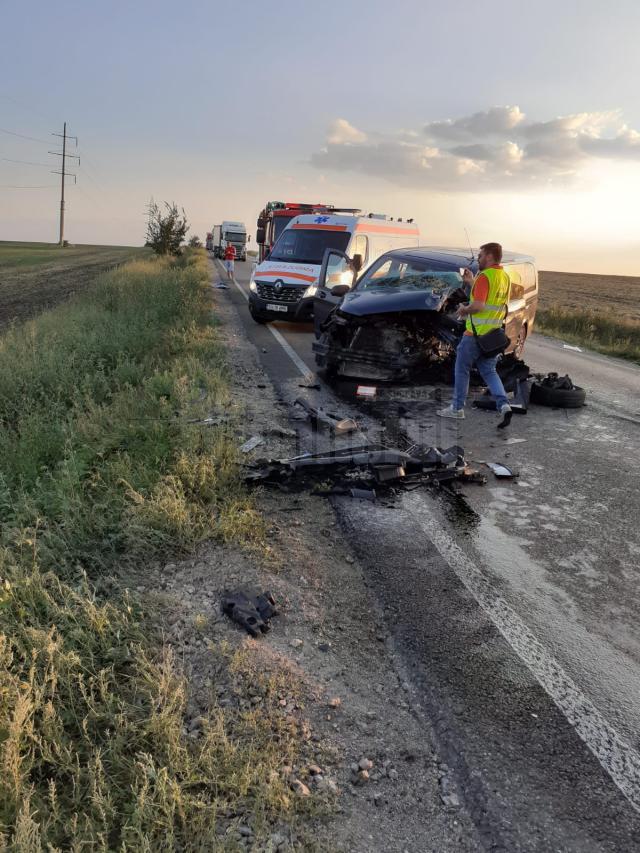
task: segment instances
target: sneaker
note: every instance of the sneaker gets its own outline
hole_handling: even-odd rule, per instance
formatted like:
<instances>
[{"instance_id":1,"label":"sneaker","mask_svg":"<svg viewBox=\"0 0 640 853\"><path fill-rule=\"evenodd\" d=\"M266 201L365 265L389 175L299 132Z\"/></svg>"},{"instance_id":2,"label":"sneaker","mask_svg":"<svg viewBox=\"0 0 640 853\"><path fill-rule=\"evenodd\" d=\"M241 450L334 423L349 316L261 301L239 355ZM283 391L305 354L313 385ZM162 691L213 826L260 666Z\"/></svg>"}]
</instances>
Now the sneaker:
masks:
<instances>
[{"instance_id":1,"label":"sneaker","mask_svg":"<svg viewBox=\"0 0 640 853\"><path fill-rule=\"evenodd\" d=\"M463 409L454 409L451 404L445 408L439 410L435 413L441 417L455 419L465 419L465 414Z\"/></svg>"},{"instance_id":2,"label":"sneaker","mask_svg":"<svg viewBox=\"0 0 640 853\"><path fill-rule=\"evenodd\" d=\"M509 426L511 421L513 412L511 407L509 404L505 404L500 408L500 413L503 417L502 421L497 425L497 429L503 429Z\"/></svg>"}]
</instances>

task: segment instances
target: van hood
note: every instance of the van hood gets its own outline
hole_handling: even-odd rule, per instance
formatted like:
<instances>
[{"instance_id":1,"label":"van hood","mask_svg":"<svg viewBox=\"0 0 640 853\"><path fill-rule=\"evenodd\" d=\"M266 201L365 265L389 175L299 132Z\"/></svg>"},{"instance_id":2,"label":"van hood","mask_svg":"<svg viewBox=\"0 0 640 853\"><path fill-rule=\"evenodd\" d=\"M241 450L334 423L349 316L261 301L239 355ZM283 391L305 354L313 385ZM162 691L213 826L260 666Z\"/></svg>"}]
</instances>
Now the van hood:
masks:
<instances>
[{"instance_id":1,"label":"van hood","mask_svg":"<svg viewBox=\"0 0 640 853\"><path fill-rule=\"evenodd\" d=\"M255 267L254 280L269 283L275 283L280 280L285 284L306 287L317 283L320 271L320 265L265 261Z\"/></svg>"},{"instance_id":2,"label":"van hood","mask_svg":"<svg viewBox=\"0 0 640 853\"><path fill-rule=\"evenodd\" d=\"M357 316L365 316L377 314L424 311L440 311L444 304L456 288L448 288L413 290L398 290L383 288L378 289L356 290L346 295L339 307L339 312L346 315Z\"/></svg>"}]
</instances>

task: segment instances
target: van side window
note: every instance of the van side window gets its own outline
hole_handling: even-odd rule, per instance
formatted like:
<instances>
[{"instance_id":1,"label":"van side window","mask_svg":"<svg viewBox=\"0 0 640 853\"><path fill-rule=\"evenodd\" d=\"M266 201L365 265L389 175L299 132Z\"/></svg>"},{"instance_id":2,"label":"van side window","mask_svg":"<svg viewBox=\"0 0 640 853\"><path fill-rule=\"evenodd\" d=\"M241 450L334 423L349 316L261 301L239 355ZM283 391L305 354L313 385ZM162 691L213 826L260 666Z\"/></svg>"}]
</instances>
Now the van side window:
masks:
<instances>
[{"instance_id":1,"label":"van side window","mask_svg":"<svg viewBox=\"0 0 640 853\"><path fill-rule=\"evenodd\" d=\"M524 264L512 264L505 266L505 270L509 276L511 282L510 293L509 297L510 301L521 299L524 297Z\"/></svg>"},{"instance_id":2,"label":"van side window","mask_svg":"<svg viewBox=\"0 0 640 853\"><path fill-rule=\"evenodd\" d=\"M523 283L525 292L533 292L536 288L536 271L534 265L530 263L523 264L524 270L524 274Z\"/></svg>"},{"instance_id":3,"label":"van side window","mask_svg":"<svg viewBox=\"0 0 640 853\"><path fill-rule=\"evenodd\" d=\"M368 249L368 239L366 235L359 234L355 236L352 251L351 253L352 257L359 253L362 258L362 266L365 267L367 263Z\"/></svg>"}]
</instances>

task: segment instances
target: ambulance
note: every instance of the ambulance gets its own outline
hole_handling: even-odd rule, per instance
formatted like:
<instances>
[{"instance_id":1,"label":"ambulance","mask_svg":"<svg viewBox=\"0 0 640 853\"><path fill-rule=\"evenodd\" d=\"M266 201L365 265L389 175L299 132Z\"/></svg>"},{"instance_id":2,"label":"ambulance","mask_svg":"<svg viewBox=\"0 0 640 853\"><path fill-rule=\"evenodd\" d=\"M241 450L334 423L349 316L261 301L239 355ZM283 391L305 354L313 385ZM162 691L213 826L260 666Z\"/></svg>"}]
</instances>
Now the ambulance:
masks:
<instances>
[{"instance_id":1,"label":"ambulance","mask_svg":"<svg viewBox=\"0 0 640 853\"><path fill-rule=\"evenodd\" d=\"M301 215L294 218L283 231L265 260L258 264L252 273L250 282L249 309L252 319L261 324L274 320L308 320L311 316L300 316L299 303L303 296L305 305L313 305L313 289L317 284L323 258L327 249L334 249L347 254L356 270L364 269L384 253L393 249L419 246L420 236L418 225L411 219L394 219L378 214L360 215L328 212L321 214Z\"/></svg>"}]
</instances>

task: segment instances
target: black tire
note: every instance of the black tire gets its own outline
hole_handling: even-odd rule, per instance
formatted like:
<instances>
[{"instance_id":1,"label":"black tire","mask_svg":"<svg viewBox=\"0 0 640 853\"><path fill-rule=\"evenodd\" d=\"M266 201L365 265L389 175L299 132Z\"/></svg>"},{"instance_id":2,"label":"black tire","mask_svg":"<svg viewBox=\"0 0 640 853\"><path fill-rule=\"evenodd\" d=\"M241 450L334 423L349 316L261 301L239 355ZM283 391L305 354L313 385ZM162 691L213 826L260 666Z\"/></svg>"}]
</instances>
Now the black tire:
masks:
<instances>
[{"instance_id":1,"label":"black tire","mask_svg":"<svg viewBox=\"0 0 640 853\"><path fill-rule=\"evenodd\" d=\"M571 389L561 389L549 387L535 381L531 386L530 402L536 404L556 408L579 408L585 405L586 394L585 390L579 386L575 386Z\"/></svg>"}]
</instances>

